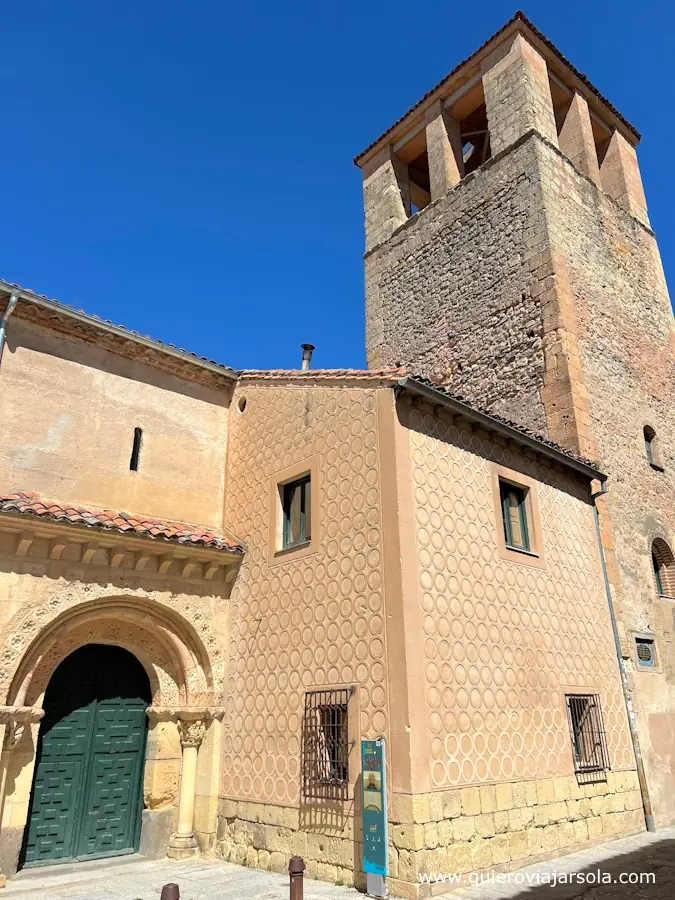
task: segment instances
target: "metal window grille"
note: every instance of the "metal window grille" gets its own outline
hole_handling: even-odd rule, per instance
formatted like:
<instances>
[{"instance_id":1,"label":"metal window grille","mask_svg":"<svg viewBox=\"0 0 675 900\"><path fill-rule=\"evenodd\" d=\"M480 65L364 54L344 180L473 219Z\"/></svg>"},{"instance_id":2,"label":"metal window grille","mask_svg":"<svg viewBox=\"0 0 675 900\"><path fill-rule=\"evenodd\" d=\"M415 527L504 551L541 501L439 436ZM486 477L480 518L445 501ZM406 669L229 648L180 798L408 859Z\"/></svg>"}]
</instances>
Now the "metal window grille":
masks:
<instances>
[{"instance_id":1,"label":"metal window grille","mask_svg":"<svg viewBox=\"0 0 675 900\"><path fill-rule=\"evenodd\" d=\"M303 797L333 800L348 799L349 778L348 773L349 742L348 737L348 704L353 688L311 691L305 694L302 749L302 785Z\"/></svg>"},{"instance_id":2,"label":"metal window grille","mask_svg":"<svg viewBox=\"0 0 675 900\"><path fill-rule=\"evenodd\" d=\"M581 782L601 781L607 778L605 774L610 768L608 751L600 704L598 695L587 694L583 695L566 695L575 772Z\"/></svg>"}]
</instances>

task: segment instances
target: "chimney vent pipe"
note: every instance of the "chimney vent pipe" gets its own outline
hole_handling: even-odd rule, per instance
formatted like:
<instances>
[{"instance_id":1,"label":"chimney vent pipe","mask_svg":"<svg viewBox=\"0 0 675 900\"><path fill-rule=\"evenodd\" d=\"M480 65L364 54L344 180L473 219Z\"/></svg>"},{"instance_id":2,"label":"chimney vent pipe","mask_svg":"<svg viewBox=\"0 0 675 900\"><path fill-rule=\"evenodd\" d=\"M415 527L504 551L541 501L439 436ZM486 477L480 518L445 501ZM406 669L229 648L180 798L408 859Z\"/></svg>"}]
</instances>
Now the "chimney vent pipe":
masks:
<instances>
[{"instance_id":1,"label":"chimney vent pipe","mask_svg":"<svg viewBox=\"0 0 675 900\"><path fill-rule=\"evenodd\" d=\"M311 344L307 343L303 343L301 347L303 351L302 358L302 362L301 371L309 371L313 352L315 350L315 346Z\"/></svg>"}]
</instances>

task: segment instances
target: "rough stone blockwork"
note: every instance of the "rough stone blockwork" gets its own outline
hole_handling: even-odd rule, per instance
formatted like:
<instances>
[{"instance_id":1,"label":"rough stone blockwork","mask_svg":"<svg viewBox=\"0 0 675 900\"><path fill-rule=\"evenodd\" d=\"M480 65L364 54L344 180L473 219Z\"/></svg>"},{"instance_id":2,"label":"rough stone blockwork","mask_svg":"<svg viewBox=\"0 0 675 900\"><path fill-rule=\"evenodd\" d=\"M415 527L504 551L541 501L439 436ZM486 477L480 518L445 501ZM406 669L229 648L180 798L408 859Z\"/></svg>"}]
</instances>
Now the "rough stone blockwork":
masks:
<instances>
[{"instance_id":1,"label":"rough stone blockwork","mask_svg":"<svg viewBox=\"0 0 675 900\"><path fill-rule=\"evenodd\" d=\"M602 466L611 475L608 508L613 533L608 555L616 582L623 652L629 671L652 799L660 825L675 820L675 798L671 789L675 752L672 737L675 730L675 676L671 639L675 624L672 601L658 597L651 567L651 542L658 537L674 547L675 470L675 327L657 243L653 233L576 171L568 161L540 142L539 155L551 241L564 256L578 324L579 357L588 396L589 420ZM660 655L661 674L635 671L632 634L655 633ZM663 453L663 470L654 469L646 461L643 434L645 424L656 430Z\"/></svg>"},{"instance_id":2,"label":"rough stone blockwork","mask_svg":"<svg viewBox=\"0 0 675 900\"><path fill-rule=\"evenodd\" d=\"M640 795L635 772L608 773L607 782L579 787L575 776L475 787L417 795L395 795L391 811L388 888L398 897L428 897L419 883L419 874L438 872L462 873L497 867L504 871L541 858L640 830L643 826ZM217 854L226 860L266 870L285 872L290 855L300 855L306 860L308 876L363 887L362 874L353 870L360 867L361 841L354 815L336 816L331 829L325 821L319 834L308 812L298 809L222 800L219 811Z\"/></svg>"},{"instance_id":3,"label":"rough stone blockwork","mask_svg":"<svg viewBox=\"0 0 675 900\"><path fill-rule=\"evenodd\" d=\"M537 283L532 273L547 245L546 222L543 213L535 141L525 140L465 179L456 188L412 218L391 239L366 257L367 341L369 366L397 362L451 383L453 390L546 433L546 418L539 391L544 377L544 353L540 303L531 291Z\"/></svg>"}]
</instances>

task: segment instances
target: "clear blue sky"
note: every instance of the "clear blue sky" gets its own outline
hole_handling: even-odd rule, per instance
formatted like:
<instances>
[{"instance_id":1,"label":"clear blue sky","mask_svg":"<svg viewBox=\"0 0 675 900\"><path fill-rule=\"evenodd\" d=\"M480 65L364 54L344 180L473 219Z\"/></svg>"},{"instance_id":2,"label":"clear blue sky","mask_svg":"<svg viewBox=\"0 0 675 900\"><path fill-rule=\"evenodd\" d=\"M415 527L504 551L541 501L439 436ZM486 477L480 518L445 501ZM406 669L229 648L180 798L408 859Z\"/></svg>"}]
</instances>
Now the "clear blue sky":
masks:
<instances>
[{"instance_id":1,"label":"clear blue sky","mask_svg":"<svg viewBox=\"0 0 675 900\"><path fill-rule=\"evenodd\" d=\"M234 3L217 0L22 0L2 3L0 22L4 50L0 92L3 127L0 172L2 277L98 315L236 367L298 366L301 341L315 342L317 367L364 365L361 179L351 159L513 14L515 3L489 0L473 4L416 0L301 0ZM675 176L672 104L672 36L675 14L665 0L598 2L535 0L524 11L644 135L639 154L653 226L658 234L667 274L675 273Z\"/></svg>"}]
</instances>

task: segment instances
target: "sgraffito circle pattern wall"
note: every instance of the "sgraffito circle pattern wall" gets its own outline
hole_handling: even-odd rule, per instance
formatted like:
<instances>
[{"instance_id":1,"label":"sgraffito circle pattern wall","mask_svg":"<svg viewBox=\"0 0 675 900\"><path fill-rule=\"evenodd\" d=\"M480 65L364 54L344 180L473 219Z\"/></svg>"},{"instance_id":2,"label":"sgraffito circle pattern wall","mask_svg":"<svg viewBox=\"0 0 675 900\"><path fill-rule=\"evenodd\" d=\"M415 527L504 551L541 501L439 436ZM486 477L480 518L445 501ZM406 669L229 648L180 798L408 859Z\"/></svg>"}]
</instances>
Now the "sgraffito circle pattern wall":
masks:
<instances>
[{"instance_id":1,"label":"sgraffito circle pattern wall","mask_svg":"<svg viewBox=\"0 0 675 900\"><path fill-rule=\"evenodd\" d=\"M296 804L299 800L302 713L305 690L314 686L356 683L360 686L361 736L366 739L387 733L379 472L374 391L293 386L261 389L251 384L246 386L246 413L233 421L230 438L226 520L248 544L248 553L232 597L229 690L223 788L226 796L262 802ZM321 459L321 493L312 499L322 507L320 533L313 536L317 552L300 559L268 565L269 502L268 487L271 474L319 454Z\"/></svg>"},{"instance_id":2,"label":"sgraffito circle pattern wall","mask_svg":"<svg viewBox=\"0 0 675 900\"><path fill-rule=\"evenodd\" d=\"M595 537L591 517L583 502L564 491L566 476L487 441L416 410L411 412L410 432L423 637L431 779L433 788L571 774L572 758L564 693L576 685L582 693L591 686L600 693L612 768L631 767L632 759L611 634L611 627L597 559L593 555ZM505 561L499 556L495 530L497 519L491 494L490 459L545 481L539 487L546 566L543 570Z\"/></svg>"}]
</instances>

